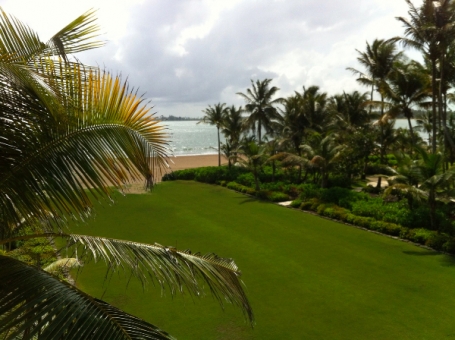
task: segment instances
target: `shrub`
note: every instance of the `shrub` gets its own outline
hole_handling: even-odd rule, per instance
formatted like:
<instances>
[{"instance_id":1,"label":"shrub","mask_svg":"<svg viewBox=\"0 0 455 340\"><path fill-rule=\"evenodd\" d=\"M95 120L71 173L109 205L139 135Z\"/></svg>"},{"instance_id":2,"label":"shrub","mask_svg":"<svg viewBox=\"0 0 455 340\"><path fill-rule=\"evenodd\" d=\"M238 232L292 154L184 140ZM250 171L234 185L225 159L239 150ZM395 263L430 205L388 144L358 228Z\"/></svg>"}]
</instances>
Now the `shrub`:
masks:
<instances>
[{"instance_id":1,"label":"shrub","mask_svg":"<svg viewBox=\"0 0 455 340\"><path fill-rule=\"evenodd\" d=\"M237 182L243 185L251 187L255 186L255 181L254 176L251 172L247 172L249 173L246 173L239 175L236 179Z\"/></svg>"},{"instance_id":2,"label":"shrub","mask_svg":"<svg viewBox=\"0 0 455 340\"><path fill-rule=\"evenodd\" d=\"M436 250L443 250L443 247L445 243L449 241L449 236L446 234L431 232L430 236L428 238L425 243L425 245L432 248Z\"/></svg>"},{"instance_id":3,"label":"shrub","mask_svg":"<svg viewBox=\"0 0 455 340\"><path fill-rule=\"evenodd\" d=\"M349 188L350 188L351 184L351 179L344 175L333 175L329 177L329 179L328 183L329 187Z\"/></svg>"},{"instance_id":4,"label":"shrub","mask_svg":"<svg viewBox=\"0 0 455 340\"><path fill-rule=\"evenodd\" d=\"M414 242L422 244L426 244L427 240L431 237L434 232L431 231L426 229L420 228L418 229L410 229L408 233L409 239Z\"/></svg>"},{"instance_id":5,"label":"shrub","mask_svg":"<svg viewBox=\"0 0 455 340\"><path fill-rule=\"evenodd\" d=\"M273 202L282 202L287 201L289 200L289 196L287 194L280 192L269 192L267 196L268 199Z\"/></svg>"},{"instance_id":6,"label":"shrub","mask_svg":"<svg viewBox=\"0 0 455 340\"><path fill-rule=\"evenodd\" d=\"M316 198L312 198L312 199L305 201L303 201L300 207L303 210L307 210L316 211L317 207L320 205L320 201Z\"/></svg>"},{"instance_id":7,"label":"shrub","mask_svg":"<svg viewBox=\"0 0 455 340\"><path fill-rule=\"evenodd\" d=\"M299 198L303 201L305 201L314 198L318 198L318 200L321 196L321 189L317 186L318 185L305 183L298 186L298 190L301 191Z\"/></svg>"},{"instance_id":8,"label":"shrub","mask_svg":"<svg viewBox=\"0 0 455 340\"><path fill-rule=\"evenodd\" d=\"M297 200L293 200L290 205L291 207L295 208L299 208L301 206L302 202L300 199L295 199Z\"/></svg>"},{"instance_id":9,"label":"shrub","mask_svg":"<svg viewBox=\"0 0 455 340\"><path fill-rule=\"evenodd\" d=\"M450 237L443 245L442 250L449 253L455 254L455 239L452 237Z\"/></svg>"}]
</instances>

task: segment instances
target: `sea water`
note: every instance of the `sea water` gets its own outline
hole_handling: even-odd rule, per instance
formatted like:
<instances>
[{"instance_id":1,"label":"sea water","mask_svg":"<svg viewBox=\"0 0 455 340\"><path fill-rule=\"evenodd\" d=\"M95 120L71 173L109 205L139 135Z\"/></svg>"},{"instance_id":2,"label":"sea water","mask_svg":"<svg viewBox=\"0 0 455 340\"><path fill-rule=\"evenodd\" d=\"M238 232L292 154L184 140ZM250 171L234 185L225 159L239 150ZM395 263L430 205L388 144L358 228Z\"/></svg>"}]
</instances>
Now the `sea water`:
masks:
<instances>
[{"instance_id":1,"label":"sea water","mask_svg":"<svg viewBox=\"0 0 455 340\"><path fill-rule=\"evenodd\" d=\"M216 126L202 123L197 124L199 121L163 121L162 124L166 127L170 142L169 145L171 151L175 156L182 155L218 154L217 130ZM220 139L221 143L225 142L225 138L220 131Z\"/></svg>"},{"instance_id":2,"label":"sea water","mask_svg":"<svg viewBox=\"0 0 455 340\"><path fill-rule=\"evenodd\" d=\"M163 121L162 124L166 127L170 142L169 145L172 154L176 156L183 155L192 155L217 154L217 130L216 126L202 123L197 124L199 121ZM408 123L406 119L396 119L395 128L408 128ZM225 139L222 133L220 133L220 139L221 143L225 143ZM419 133L424 139L429 137L426 133L420 132ZM411 120L414 127L416 124L415 120Z\"/></svg>"}]
</instances>

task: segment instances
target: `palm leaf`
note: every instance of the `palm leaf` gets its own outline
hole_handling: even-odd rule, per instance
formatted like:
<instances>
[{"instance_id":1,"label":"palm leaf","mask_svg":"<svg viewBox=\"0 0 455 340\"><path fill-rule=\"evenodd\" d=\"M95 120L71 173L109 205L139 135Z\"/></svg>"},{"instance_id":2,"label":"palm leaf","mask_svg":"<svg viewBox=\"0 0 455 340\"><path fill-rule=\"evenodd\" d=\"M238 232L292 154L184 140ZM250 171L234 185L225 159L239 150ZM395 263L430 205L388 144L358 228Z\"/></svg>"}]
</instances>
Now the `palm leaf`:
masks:
<instances>
[{"instance_id":1,"label":"palm leaf","mask_svg":"<svg viewBox=\"0 0 455 340\"><path fill-rule=\"evenodd\" d=\"M167 287L172 294L185 291L194 296L204 296L204 289L200 281L205 282L214 296L223 307L223 300L240 307L252 324L254 319L252 310L239 279L240 273L237 266L233 260L219 257L214 254L192 254L190 250L180 251L172 247L167 247L157 244L152 245L128 241L82 235L72 234L68 235L58 235L69 239L68 247L75 247L78 257L88 261L104 261L108 266L109 270L124 270L129 271L145 285L149 279L156 280L163 289Z\"/></svg>"},{"instance_id":2,"label":"palm leaf","mask_svg":"<svg viewBox=\"0 0 455 340\"><path fill-rule=\"evenodd\" d=\"M142 320L124 312L102 301L91 297L69 284L37 268L29 266L15 259L0 255L0 319L0 333L6 333L6 339L13 339L20 334L22 339L33 339L37 336L44 339L172 339L169 335L156 327Z\"/></svg>"},{"instance_id":3,"label":"palm leaf","mask_svg":"<svg viewBox=\"0 0 455 340\"><path fill-rule=\"evenodd\" d=\"M94 22L96 21L95 12L93 9L88 11L71 22L52 37L48 43L48 46L54 54L58 54L66 59L66 55L104 46L104 42L96 41L92 39L98 36L99 27Z\"/></svg>"},{"instance_id":4,"label":"palm leaf","mask_svg":"<svg viewBox=\"0 0 455 340\"><path fill-rule=\"evenodd\" d=\"M17 121L23 117L12 116L13 137L16 142L12 151L8 149L8 145L0 145L0 150L14 156L7 159L2 169L0 205L8 222L17 226L24 219L48 218L51 210L56 220L68 214L82 217L90 203L84 187L102 189L91 189L93 193L108 194L108 185L115 185L119 188L131 178L136 179L142 176L147 179L150 187L156 172L165 167L166 147L167 139L162 127L149 112L149 108L142 104L142 99L133 92L118 78L113 78L108 74L90 71L85 78L63 79L59 91L72 94L73 100L62 105L61 109L47 106L48 101L44 101L42 106L35 109L47 113L44 121L35 122L30 130L30 124L19 125ZM59 67L73 67L62 63ZM8 129L2 135L12 134ZM73 72L79 70L70 68Z\"/></svg>"}]
</instances>

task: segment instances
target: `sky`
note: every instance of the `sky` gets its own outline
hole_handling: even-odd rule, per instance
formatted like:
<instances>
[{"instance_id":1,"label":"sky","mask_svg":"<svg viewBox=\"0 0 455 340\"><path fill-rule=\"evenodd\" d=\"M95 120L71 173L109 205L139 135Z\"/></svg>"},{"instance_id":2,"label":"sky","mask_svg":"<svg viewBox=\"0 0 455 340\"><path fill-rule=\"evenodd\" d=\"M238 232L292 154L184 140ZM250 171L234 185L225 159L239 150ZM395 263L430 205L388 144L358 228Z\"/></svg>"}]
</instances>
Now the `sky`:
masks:
<instances>
[{"instance_id":1,"label":"sky","mask_svg":"<svg viewBox=\"0 0 455 340\"><path fill-rule=\"evenodd\" d=\"M251 88L251 80L273 79L271 85L280 88L278 96L285 97L312 85L318 85L321 91L332 95L355 90L363 92L368 90L356 83L356 77L345 68L350 67L363 70L357 61L358 51L364 52L367 42L371 43L375 39L386 39L403 34L402 24L396 20L397 16L408 17L408 6L404 0L222 0L85 0L72 1L51 0L0 0L0 8L33 28L44 42L78 16L91 9L96 9L101 34L99 38L107 43L104 47L78 54L78 58L86 64L97 65L115 74L119 74L150 101L157 116L169 116L202 117L204 109L213 104L244 105L244 100L235 93ZM412 0L415 5L420 6L421 0ZM405 51L413 58L417 53Z\"/></svg>"}]
</instances>

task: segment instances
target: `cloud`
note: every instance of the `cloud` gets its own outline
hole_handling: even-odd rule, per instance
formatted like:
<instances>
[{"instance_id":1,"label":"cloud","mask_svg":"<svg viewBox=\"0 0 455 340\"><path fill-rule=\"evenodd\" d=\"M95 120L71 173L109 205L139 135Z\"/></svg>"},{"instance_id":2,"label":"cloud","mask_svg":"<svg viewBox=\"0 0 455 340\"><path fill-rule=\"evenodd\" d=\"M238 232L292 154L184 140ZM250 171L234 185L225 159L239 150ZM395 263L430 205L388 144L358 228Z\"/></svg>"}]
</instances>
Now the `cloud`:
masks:
<instances>
[{"instance_id":1,"label":"cloud","mask_svg":"<svg viewBox=\"0 0 455 340\"><path fill-rule=\"evenodd\" d=\"M402 33L400 25L395 19L396 15L407 16L407 6L405 1L388 0L352 1L327 0L323 2L314 0L240 0L232 1L210 0L173 0L125 1L107 2L103 0L83 0L83 4L92 7L99 7L100 24L106 26L108 44L104 48L84 54L81 59L90 63L95 63L125 77L147 97L151 98L160 112L183 111L187 114L200 116L200 107L219 102L240 105L242 101L235 93L245 91L250 85L250 79L273 78L273 84L281 88L280 95L285 96L301 90L303 86L317 85L324 91L333 94L356 89L362 90L346 67L358 67L356 49L364 50L366 40L370 42L376 38L388 38ZM48 4L55 0L43 0Z\"/></svg>"}]
</instances>

